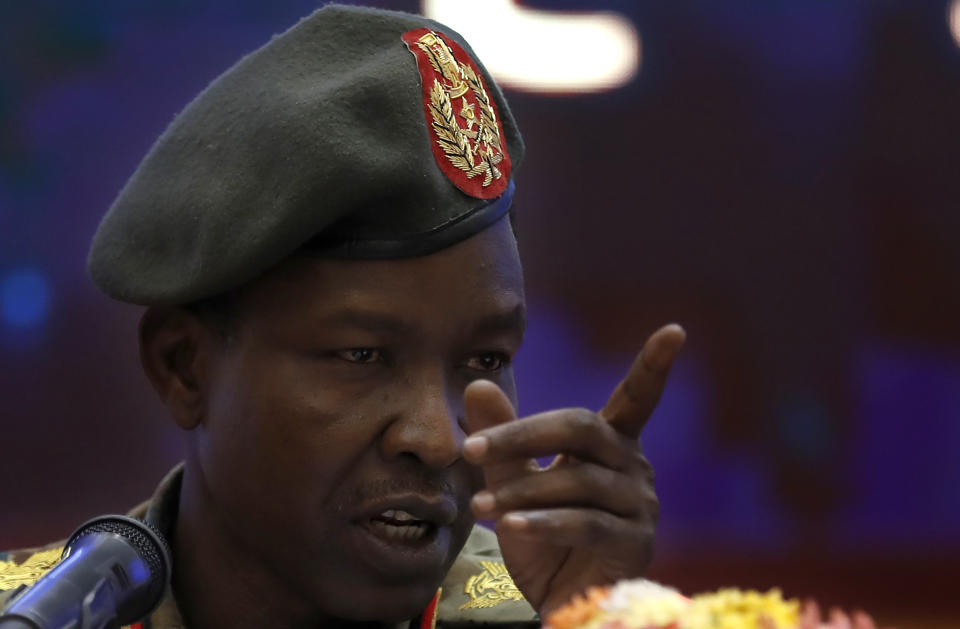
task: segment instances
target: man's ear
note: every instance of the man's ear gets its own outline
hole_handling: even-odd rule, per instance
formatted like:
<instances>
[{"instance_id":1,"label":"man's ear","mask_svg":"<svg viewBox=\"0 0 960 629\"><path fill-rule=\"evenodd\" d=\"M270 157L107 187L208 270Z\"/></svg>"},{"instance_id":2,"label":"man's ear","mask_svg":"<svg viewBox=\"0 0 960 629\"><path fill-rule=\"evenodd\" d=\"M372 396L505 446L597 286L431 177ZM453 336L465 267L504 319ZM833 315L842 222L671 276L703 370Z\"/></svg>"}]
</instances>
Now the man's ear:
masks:
<instances>
[{"instance_id":1,"label":"man's ear","mask_svg":"<svg viewBox=\"0 0 960 629\"><path fill-rule=\"evenodd\" d=\"M211 333L193 313L178 307L149 307L142 316L139 328L140 361L147 375L162 401L166 404L178 426L185 430L193 430L203 421L208 395L207 380L212 340Z\"/></svg>"}]
</instances>

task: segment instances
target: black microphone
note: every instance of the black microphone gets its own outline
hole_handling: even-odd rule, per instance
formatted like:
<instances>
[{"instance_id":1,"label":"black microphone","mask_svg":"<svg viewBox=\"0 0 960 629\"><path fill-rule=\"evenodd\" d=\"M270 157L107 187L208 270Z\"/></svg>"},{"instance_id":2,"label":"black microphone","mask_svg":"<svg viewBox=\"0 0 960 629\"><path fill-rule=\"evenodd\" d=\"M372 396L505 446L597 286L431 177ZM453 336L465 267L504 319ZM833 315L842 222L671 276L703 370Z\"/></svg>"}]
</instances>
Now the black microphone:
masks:
<instances>
[{"instance_id":1,"label":"black microphone","mask_svg":"<svg viewBox=\"0 0 960 629\"><path fill-rule=\"evenodd\" d=\"M158 606L170 581L171 563L169 547L163 537L149 524L126 516L108 515L90 520L75 531L65 546L61 561L52 570L30 587L15 595L0 615L0 629L115 629L138 621L150 613Z\"/></svg>"}]
</instances>

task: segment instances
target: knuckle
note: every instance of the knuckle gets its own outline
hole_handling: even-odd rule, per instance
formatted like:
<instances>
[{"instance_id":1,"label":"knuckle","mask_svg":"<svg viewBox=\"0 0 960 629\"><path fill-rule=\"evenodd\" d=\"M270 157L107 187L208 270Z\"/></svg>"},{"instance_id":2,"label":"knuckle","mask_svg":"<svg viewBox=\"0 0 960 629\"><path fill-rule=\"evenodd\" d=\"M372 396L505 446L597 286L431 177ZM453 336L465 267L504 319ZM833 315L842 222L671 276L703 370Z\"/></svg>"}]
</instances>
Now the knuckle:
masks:
<instances>
[{"instance_id":1,"label":"knuckle","mask_svg":"<svg viewBox=\"0 0 960 629\"><path fill-rule=\"evenodd\" d=\"M629 553L635 559L642 559L643 555L652 555L653 548L656 535L656 525L650 522L638 521L633 521L625 528L623 537L620 540L624 547L624 551Z\"/></svg>"},{"instance_id":2,"label":"knuckle","mask_svg":"<svg viewBox=\"0 0 960 629\"><path fill-rule=\"evenodd\" d=\"M659 516L660 507L659 500L652 486L645 483L635 483L630 497L631 505L631 510L635 518L642 520L648 518L652 518L655 522Z\"/></svg>"},{"instance_id":3,"label":"knuckle","mask_svg":"<svg viewBox=\"0 0 960 629\"><path fill-rule=\"evenodd\" d=\"M529 422L516 421L509 424L505 425L506 429L501 432L497 433L498 443L499 447L508 447L517 443L520 443L529 438L533 432L533 429Z\"/></svg>"},{"instance_id":4,"label":"knuckle","mask_svg":"<svg viewBox=\"0 0 960 629\"><path fill-rule=\"evenodd\" d=\"M495 508L496 511L506 511L511 509L514 503L515 498L515 494L512 489L504 488L499 488L493 492Z\"/></svg>"},{"instance_id":5,"label":"knuckle","mask_svg":"<svg viewBox=\"0 0 960 629\"><path fill-rule=\"evenodd\" d=\"M642 449L633 444L627 450L628 454L628 458L631 468L636 470L640 473L651 478L653 477L653 468L644 454Z\"/></svg>"},{"instance_id":6,"label":"knuckle","mask_svg":"<svg viewBox=\"0 0 960 629\"><path fill-rule=\"evenodd\" d=\"M622 469L633 478L644 484L654 486L655 476L653 467L643 453L642 449L633 444L624 443L620 450L622 454Z\"/></svg>"},{"instance_id":7,"label":"knuckle","mask_svg":"<svg viewBox=\"0 0 960 629\"><path fill-rule=\"evenodd\" d=\"M637 405L641 404L643 399L642 392L638 390L638 384L632 379L628 378L622 381L620 389L625 398L632 404Z\"/></svg>"},{"instance_id":8,"label":"knuckle","mask_svg":"<svg viewBox=\"0 0 960 629\"><path fill-rule=\"evenodd\" d=\"M631 507L631 511L635 516L642 517L651 510L651 503L657 500L652 488L643 484L635 484L634 489L630 497Z\"/></svg>"},{"instance_id":9,"label":"knuckle","mask_svg":"<svg viewBox=\"0 0 960 629\"><path fill-rule=\"evenodd\" d=\"M571 409L570 418L570 425L575 434L582 436L590 434L596 430L597 420L596 414L591 410L584 408Z\"/></svg>"},{"instance_id":10,"label":"knuckle","mask_svg":"<svg viewBox=\"0 0 960 629\"><path fill-rule=\"evenodd\" d=\"M529 482L518 482L505 494L505 501L509 501L511 505L516 506L534 504L538 504L547 498L537 484Z\"/></svg>"},{"instance_id":11,"label":"knuckle","mask_svg":"<svg viewBox=\"0 0 960 629\"><path fill-rule=\"evenodd\" d=\"M592 492L606 488L609 479L605 469L590 463L585 463L565 470L571 481L582 487L586 490Z\"/></svg>"},{"instance_id":12,"label":"knuckle","mask_svg":"<svg viewBox=\"0 0 960 629\"><path fill-rule=\"evenodd\" d=\"M581 533L584 541L590 544L597 544L603 541L607 536L608 528L602 518L598 513L584 518L581 523Z\"/></svg>"},{"instance_id":13,"label":"knuckle","mask_svg":"<svg viewBox=\"0 0 960 629\"><path fill-rule=\"evenodd\" d=\"M594 449L600 447L609 439L607 431L613 429L594 412L587 409L575 409L571 417L571 430L574 438L583 446L589 449Z\"/></svg>"},{"instance_id":14,"label":"knuckle","mask_svg":"<svg viewBox=\"0 0 960 629\"><path fill-rule=\"evenodd\" d=\"M615 505L621 509L626 504L625 500L630 494L630 487L621 475L606 468L591 464L582 466L582 475L578 482L583 500L588 503L600 506L607 505Z\"/></svg>"},{"instance_id":15,"label":"knuckle","mask_svg":"<svg viewBox=\"0 0 960 629\"><path fill-rule=\"evenodd\" d=\"M495 502L498 511L507 511L526 506L536 502L538 498L541 498L536 486L526 479L522 479L508 484L498 489L495 493Z\"/></svg>"},{"instance_id":16,"label":"knuckle","mask_svg":"<svg viewBox=\"0 0 960 629\"><path fill-rule=\"evenodd\" d=\"M660 504L656 494L651 493L646 502L646 511L652 522L656 523L659 521L660 509Z\"/></svg>"}]
</instances>

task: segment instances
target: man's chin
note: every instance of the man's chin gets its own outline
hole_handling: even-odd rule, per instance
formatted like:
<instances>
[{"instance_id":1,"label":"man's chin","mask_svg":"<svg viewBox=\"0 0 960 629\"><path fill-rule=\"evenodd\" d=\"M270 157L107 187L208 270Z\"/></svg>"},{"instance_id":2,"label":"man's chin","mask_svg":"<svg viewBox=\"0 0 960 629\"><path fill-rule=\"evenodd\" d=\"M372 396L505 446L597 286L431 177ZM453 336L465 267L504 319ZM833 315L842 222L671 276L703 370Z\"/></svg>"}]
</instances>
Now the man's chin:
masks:
<instances>
[{"instance_id":1,"label":"man's chin","mask_svg":"<svg viewBox=\"0 0 960 629\"><path fill-rule=\"evenodd\" d=\"M440 584L441 583L409 583L404 586L387 586L381 585L359 586L363 591L346 592L328 605L328 611L334 616L348 621L359 622L372 622L397 623L409 620L421 615L436 594Z\"/></svg>"},{"instance_id":2,"label":"man's chin","mask_svg":"<svg viewBox=\"0 0 960 629\"><path fill-rule=\"evenodd\" d=\"M341 538L337 560L333 562L316 561L314 566L326 565L331 567L325 574L314 574L313 597L329 615L349 621L401 623L420 615L429 604L440 587L463 544L459 530L452 535L449 527L440 528L431 539L425 539L423 544L395 544L352 524L346 536Z\"/></svg>"},{"instance_id":3,"label":"man's chin","mask_svg":"<svg viewBox=\"0 0 960 629\"><path fill-rule=\"evenodd\" d=\"M302 574L313 585L303 593L330 616L356 622L386 622L395 623L409 620L422 614L437 592L473 528L461 522L453 527L441 527L416 543L400 543L364 526L352 523L326 538L326 544L337 548L333 555L328 554L311 562L313 566L328 566L324 573Z\"/></svg>"}]
</instances>

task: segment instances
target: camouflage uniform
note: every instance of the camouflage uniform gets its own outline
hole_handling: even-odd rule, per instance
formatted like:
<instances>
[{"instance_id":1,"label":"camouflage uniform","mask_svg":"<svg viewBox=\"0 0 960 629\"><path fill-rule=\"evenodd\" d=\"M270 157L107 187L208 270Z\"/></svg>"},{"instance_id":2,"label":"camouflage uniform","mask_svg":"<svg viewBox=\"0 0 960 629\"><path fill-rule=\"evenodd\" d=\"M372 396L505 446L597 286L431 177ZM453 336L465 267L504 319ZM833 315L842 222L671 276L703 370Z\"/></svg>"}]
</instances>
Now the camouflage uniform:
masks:
<instances>
[{"instance_id":1,"label":"camouflage uniform","mask_svg":"<svg viewBox=\"0 0 960 629\"><path fill-rule=\"evenodd\" d=\"M486 625L500 627L534 627L540 625L535 612L522 596L505 569L495 535L481 526L476 526L442 584L435 616L428 616L425 623L430 626L434 620L439 627ZM56 564L60 557L65 540L38 548L0 553L0 609L4 606L19 587L32 584ZM152 498L133 509L128 515L146 520L158 528L169 539L174 529L182 475L182 466L178 466L161 482ZM141 623L142 629L186 629L173 593L169 588L158 609ZM400 628L418 629L425 622L423 617L400 624Z\"/></svg>"}]
</instances>

